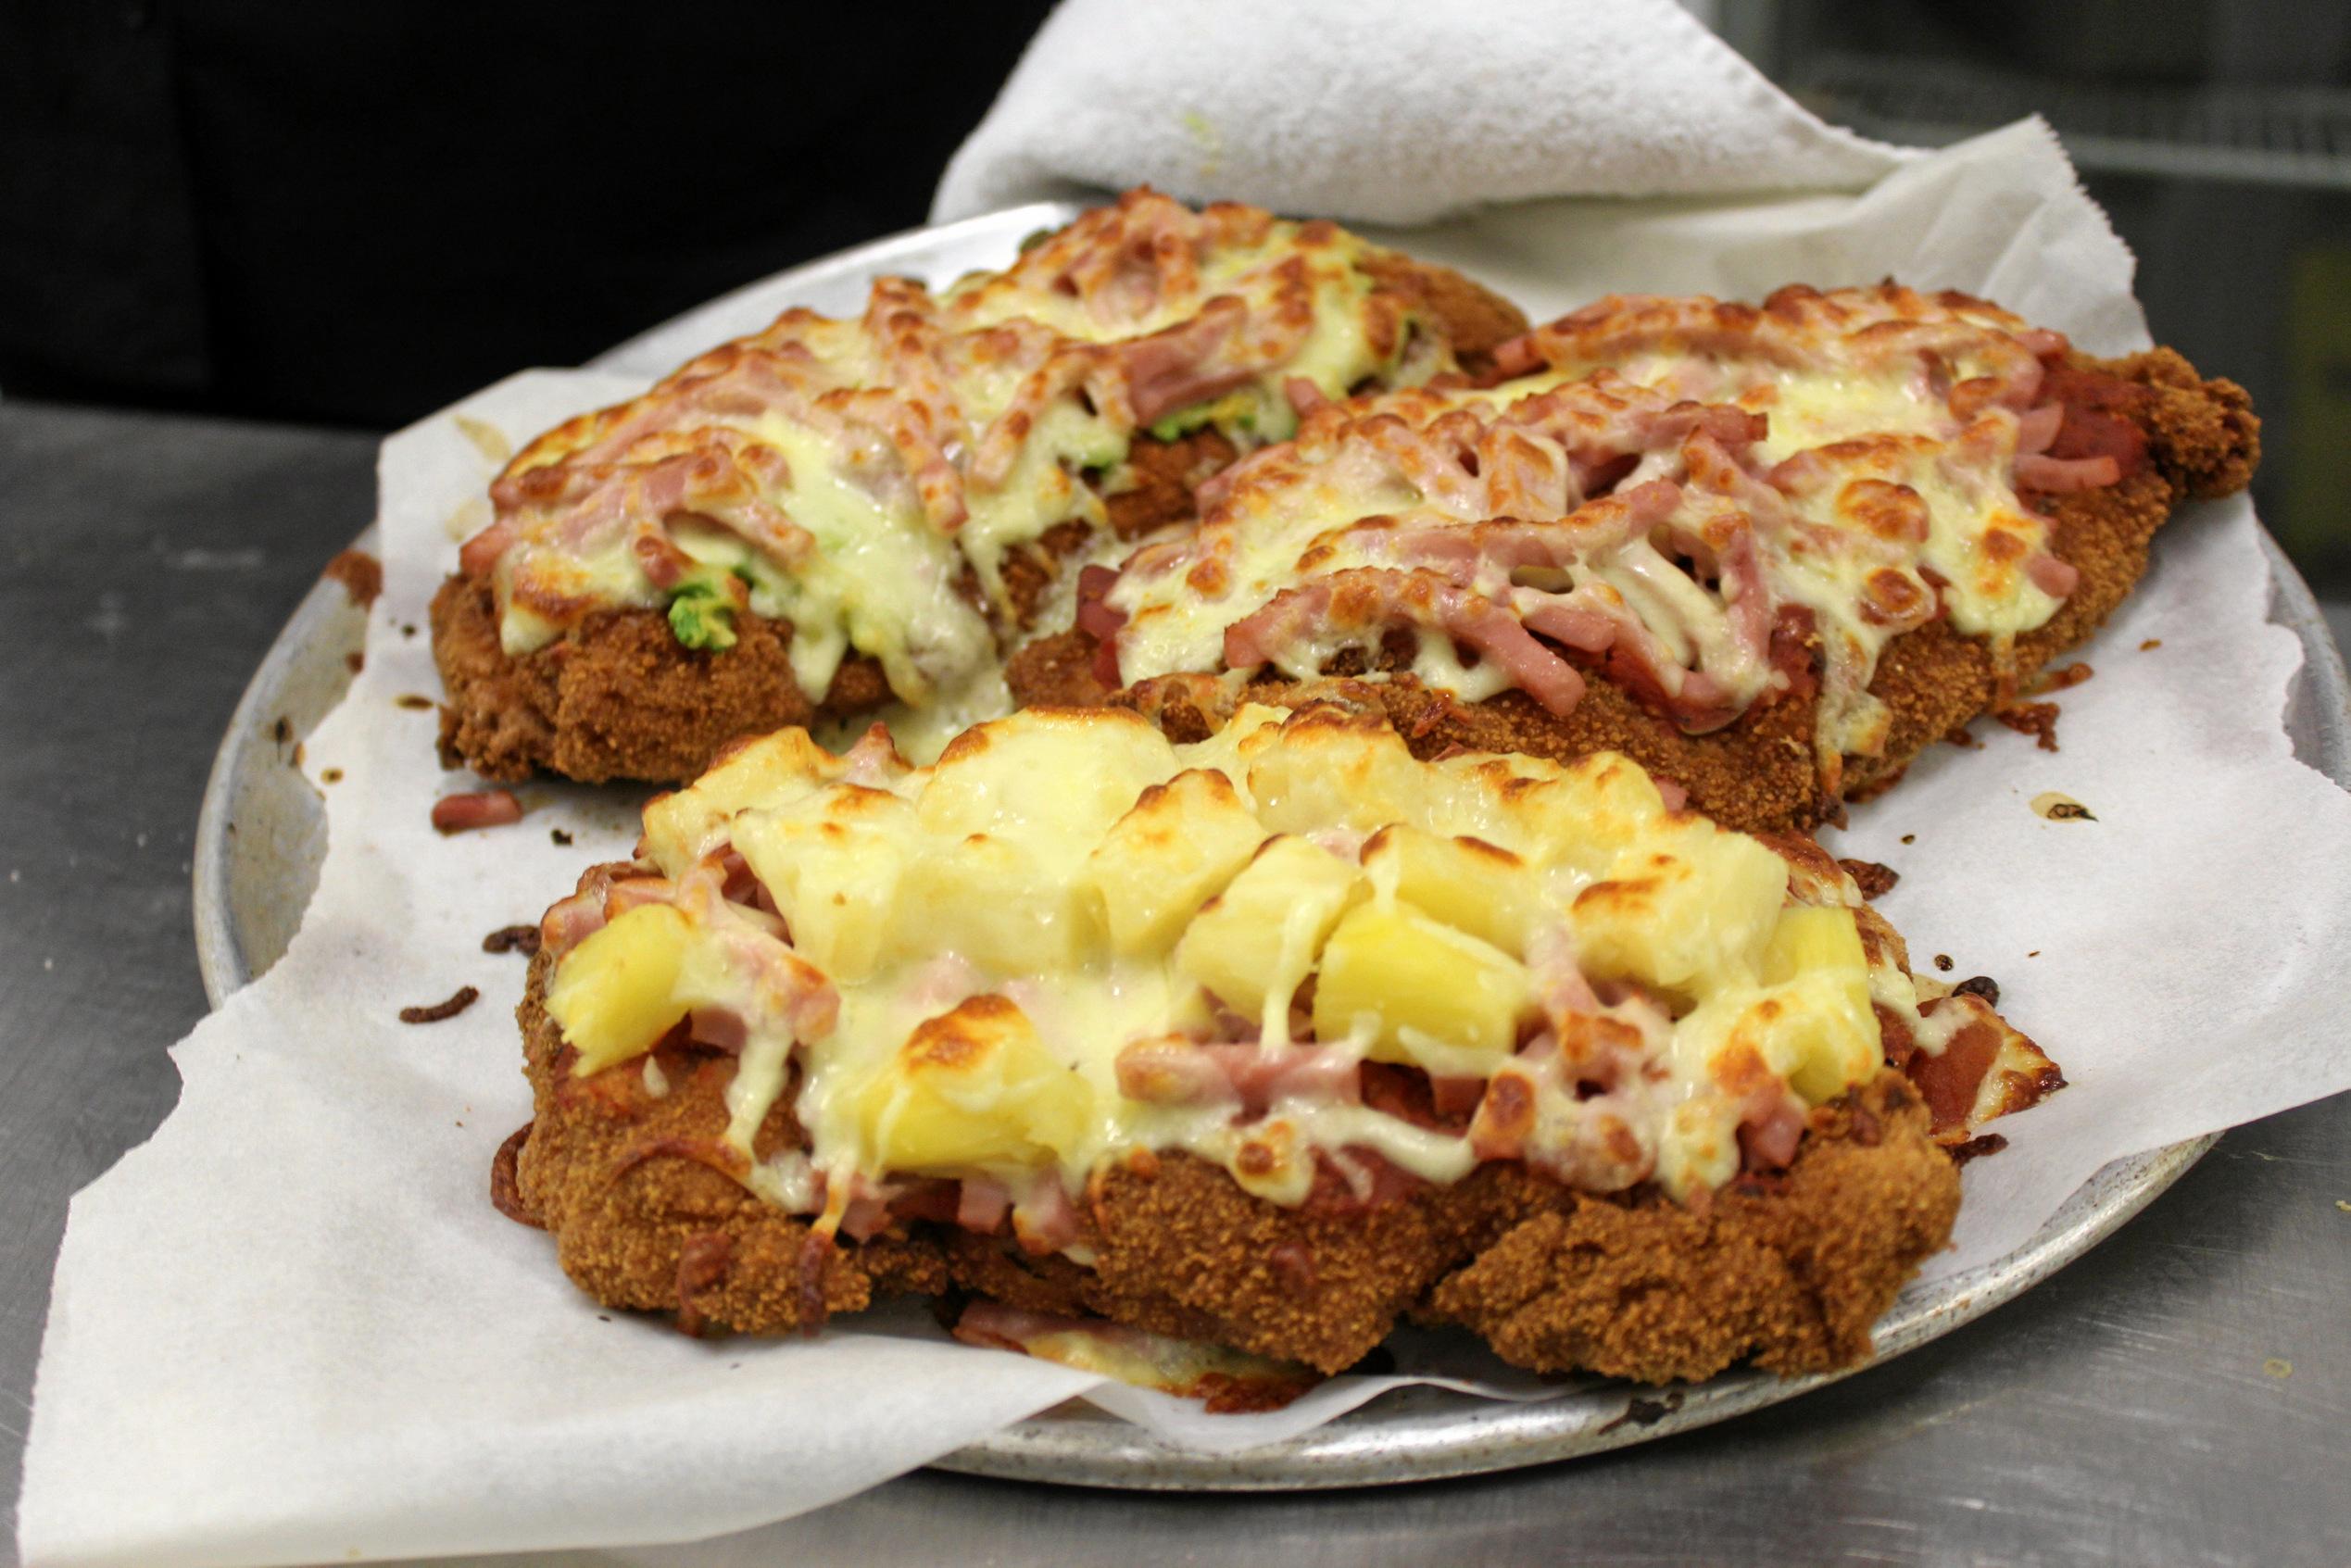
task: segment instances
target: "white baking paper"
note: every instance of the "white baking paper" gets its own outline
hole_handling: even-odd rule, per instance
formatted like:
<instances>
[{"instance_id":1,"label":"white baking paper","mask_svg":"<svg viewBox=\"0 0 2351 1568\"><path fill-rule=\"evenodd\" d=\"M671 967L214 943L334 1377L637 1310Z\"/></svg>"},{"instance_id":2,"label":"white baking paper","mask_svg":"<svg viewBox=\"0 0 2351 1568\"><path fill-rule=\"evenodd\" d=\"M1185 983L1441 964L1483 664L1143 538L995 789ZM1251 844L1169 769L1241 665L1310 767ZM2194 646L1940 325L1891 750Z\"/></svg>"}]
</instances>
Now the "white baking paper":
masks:
<instances>
[{"instance_id":1,"label":"white baking paper","mask_svg":"<svg viewBox=\"0 0 2351 1568\"><path fill-rule=\"evenodd\" d=\"M393 438L383 454L385 589L371 616L366 669L305 751L328 802L330 848L316 900L288 956L176 1047L183 1098L158 1134L76 1198L58 1266L28 1454L19 1539L30 1563L276 1563L702 1538L821 1506L1092 1386L1074 1371L946 1342L915 1312L844 1324L816 1341L690 1341L656 1323L597 1311L559 1273L547 1237L498 1217L485 1198L492 1151L530 1112L513 1022L524 964L479 950L484 932L534 917L590 861L623 853L635 830L626 793L534 785L522 824L445 840L427 826L430 800L462 784L432 762L433 717L396 699L439 689L420 627L502 447L642 383L577 371L520 375ZM1940 748L1831 847L1895 866L1905 880L1884 904L1923 966L1938 952L2002 982L2005 1012L2052 1049L2073 1085L2004 1126L2012 1148L1970 1166L1957 1246L1928 1267L1938 1279L2004 1256L2106 1161L2351 1087L2339 978L2351 953L2351 798L2293 759L2280 721L2298 645L2263 619L2269 590L2250 506L2242 499L2188 509L2165 531L2148 582L2082 656L2098 674L2064 696L2057 754L1988 724L1982 750ZM1861 197L1536 205L1399 238L1418 251L1456 260L1542 313L1620 286L1755 295L1783 281L1903 280L1985 292L2104 352L2144 342L2124 252L2042 128L2029 123L1906 166ZM1337 1414L1386 1385L1343 1379L1271 1417L1216 1417L1117 1388L1099 1402L1183 1443L1238 1447ZM396 1011L472 984L483 1001L446 1023L402 1026ZM2095 822L2043 822L2027 803L2047 788L2088 803ZM1501 1378L1493 1394L1540 1398L1541 1384Z\"/></svg>"}]
</instances>

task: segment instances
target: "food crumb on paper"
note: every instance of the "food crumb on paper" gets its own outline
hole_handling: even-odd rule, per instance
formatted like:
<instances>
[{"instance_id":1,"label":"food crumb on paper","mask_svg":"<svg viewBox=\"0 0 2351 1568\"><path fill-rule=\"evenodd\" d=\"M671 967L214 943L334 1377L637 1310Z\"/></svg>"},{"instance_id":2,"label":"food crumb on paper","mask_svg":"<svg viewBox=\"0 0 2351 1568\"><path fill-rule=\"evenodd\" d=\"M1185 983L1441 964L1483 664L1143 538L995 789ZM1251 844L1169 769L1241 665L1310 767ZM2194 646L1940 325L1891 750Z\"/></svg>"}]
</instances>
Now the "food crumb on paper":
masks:
<instances>
[{"instance_id":1,"label":"food crumb on paper","mask_svg":"<svg viewBox=\"0 0 2351 1568\"><path fill-rule=\"evenodd\" d=\"M1954 960L1949 954L1938 954L1934 955L1933 961L1939 971L1949 972L1954 967Z\"/></svg>"},{"instance_id":2,"label":"food crumb on paper","mask_svg":"<svg viewBox=\"0 0 2351 1568\"><path fill-rule=\"evenodd\" d=\"M2087 806L2067 795L2055 791L2045 791L2032 797L2030 806L2035 814L2050 821L2097 821Z\"/></svg>"},{"instance_id":3,"label":"food crumb on paper","mask_svg":"<svg viewBox=\"0 0 2351 1568\"><path fill-rule=\"evenodd\" d=\"M2160 638L2149 638L2141 643L2139 651L2149 651L2160 648L2163 645Z\"/></svg>"},{"instance_id":4,"label":"food crumb on paper","mask_svg":"<svg viewBox=\"0 0 2351 1568\"><path fill-rule=\"evenodd\" d=\"M527 956L536 955L541 942L541 929L534 924L515 924L495 930L484 937L481 949L486 953L498 954L519 950Z\"/></svg>"},{"instance_id":5,"label":"food crumb on paper","mask_svg":"<svg viewBox=\"0 0 2351 1568\"><path fill-rule=\"evenodd\" d=\"M2264 1361L2262 1370L2267 1375L2281 1380L2290 1377L2293 1374L2294 1369L2291 1361L2282 1358L2271 1357Z\"/></svg>"},{"instance_id":6,"label":"food crumb on paper","mask_svg":"<svg viewBox=\"0 0 2351 1568\"><path fill-rule=\"evenodd\" d=\"M467 985L442 1002L427 1006L413 1006L401 1009L398 1015L400 1022L412 1024L437 1022L454 1017L462 1012L479 998L479 990Z\"/></svg>"}]
</instances>

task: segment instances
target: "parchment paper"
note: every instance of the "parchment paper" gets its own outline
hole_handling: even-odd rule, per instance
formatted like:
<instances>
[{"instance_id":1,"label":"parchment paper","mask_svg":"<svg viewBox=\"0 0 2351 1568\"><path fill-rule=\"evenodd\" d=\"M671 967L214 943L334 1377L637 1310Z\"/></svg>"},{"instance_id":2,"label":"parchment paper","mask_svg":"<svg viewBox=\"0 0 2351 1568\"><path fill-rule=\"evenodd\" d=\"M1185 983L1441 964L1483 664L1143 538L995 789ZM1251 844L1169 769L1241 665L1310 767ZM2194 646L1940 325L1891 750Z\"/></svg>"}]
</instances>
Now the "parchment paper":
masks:
<instances>
[{"instance_id":1,"label":"parchment paper","mask_svg":"<svg viewBox=\"0 0 2351 1568\"><path fill-rule=\"evenodd\" d=\"M393 437L382 459L386 586L371 615L366 669L305 751L328 803L330 848L314 906L286 957L176 1047L183 1098L158 1134L76 1198L57 1272L27 1461L19 1541L33 1564L285 1562L702 1538L820 1506L1091 1387L1077 1372L946 1342L916 1313L884 1314L810 1342L700 1341L588 1304L558 1271L547 1238L496 1215L484 1198L491 1153L529 1111L512 1019L524 965L479 950L486 931L534 918L589 862L624 853L635 832L631 796L534 785L522 825L444 840L426 822L431 799L456 786L431 760L434 718L396 699L435 693L423 609L507 445L641 383L579 372L529 372ZM2339 985L2351 938L2351 799L2293 759L2280 721L2298 645L2262 619L2269 588L2247 502L2192 508L2165 531L2147 583L2084 654L2098 674L2064 696L2058 754L1989 725L1981 751L1939 748L1830 847L1893 865L1905 879L1884 904L1922 965L1938 952L2002 982L2005 1011L2062 1061L2073 1086L2003 1127L2013 1147L1969 1167L1957 1245L1928 1266L1936 1278L2004 1256L2106 1161L2351 1087ZM2144 342L2124 252L2041 126L2028 123L1907 166L1863 196L1664 203L1547 202L1400 238L1420 252L1460 261L1542 315L1613 287L1756 295L1780 282L1903 281L1984 292L2103 352ZM1208 1418L1168 1399L1110 1389L1099 1402L1181 1440L1229 1448L1289 1434L1372 1397L1380 1380L1339 1380L1276 1416ZM430 1027L396 1023L401 1006L438 1001L462 984L484 993L470 1012ZM2027 805L2047 788L2088 803L2095 822L2046 822ZM1498 1379L1497 1397L1540 1396L1532 1379Z\"/></svg>"}]
</instances>

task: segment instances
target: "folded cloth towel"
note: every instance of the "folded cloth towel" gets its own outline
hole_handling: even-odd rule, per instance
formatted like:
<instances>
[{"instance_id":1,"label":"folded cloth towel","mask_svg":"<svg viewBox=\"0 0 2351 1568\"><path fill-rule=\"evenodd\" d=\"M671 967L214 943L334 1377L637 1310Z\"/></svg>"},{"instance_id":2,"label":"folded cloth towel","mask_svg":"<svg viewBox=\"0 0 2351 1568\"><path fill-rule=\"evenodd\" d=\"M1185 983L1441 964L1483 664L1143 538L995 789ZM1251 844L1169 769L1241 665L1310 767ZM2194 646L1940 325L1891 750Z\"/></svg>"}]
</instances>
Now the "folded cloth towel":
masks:
<instances>
[{"instance_id":1,"label":"folded cloth towel","mask_svg":"<svg viewBox=\"0 0 2351 1568\"><path fill-rule=\"evenodd\" d=\"M1032 199L1085 197L1144 182L1184 198L1229 197L1288 212L1373 222L1420 224L1483 204L1563 194L1646 195L1865 187L1904 161L1905 152L1825 124L1792 100L1670 0L1064 0L1033 42L987 117L952 159L936 196L933 218L943 221Z\"/></svg>"}]
</instances>

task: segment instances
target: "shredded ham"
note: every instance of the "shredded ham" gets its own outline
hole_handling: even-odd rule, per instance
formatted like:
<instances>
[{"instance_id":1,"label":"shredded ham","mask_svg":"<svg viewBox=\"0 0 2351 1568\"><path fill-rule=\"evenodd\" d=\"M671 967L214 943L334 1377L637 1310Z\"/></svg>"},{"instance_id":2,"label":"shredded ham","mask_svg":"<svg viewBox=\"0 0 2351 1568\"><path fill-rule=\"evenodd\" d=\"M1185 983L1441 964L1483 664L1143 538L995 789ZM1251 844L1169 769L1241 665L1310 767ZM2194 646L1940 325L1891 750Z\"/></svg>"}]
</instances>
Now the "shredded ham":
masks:
<instances>
[{"instance_id":1,"label":"shredded ham","mask_svg":"<svg viewBox=\"0 0 2351 1568\"><path fill-rule=\"evenodd\" d=\"M524 813L517 797L509 791L499 789L455 794L439 798L431 809L432 826L445 834L514 823L520 821Z\"/></svg>"},{"instance_id":2,"label":"shredded ham","mask_svg":"<svg viewBox=\"0 0 2351 1568\"><path fill-rule=\"evenodd\" d=\"M1430 572L1352 568L1283 592L1264 608L1226 629L1225 656L1228 669L1246 670L1271 661L1291 647L1331 631L1352 633L1397 623L1432 626L1503 665L1517 684L1554 714L1570 712L1584 695L1584 682L1573 668L1529 635L1519 619L1490 600L1469 594Z\"/></svg>"},{"instance_id":3,"label":"shredded ham","mask_svg":"<svg viewBox=\"0 0 2351 1568\"><path fill-rule=\"evenodd\" d=\"M2019 455L2015 464L2018 487L2050 494L2064 494L2115 484L2122 478L2118 460L2109 456L2067 458L2028 453Z\"/></svg>"}]
</instances>

